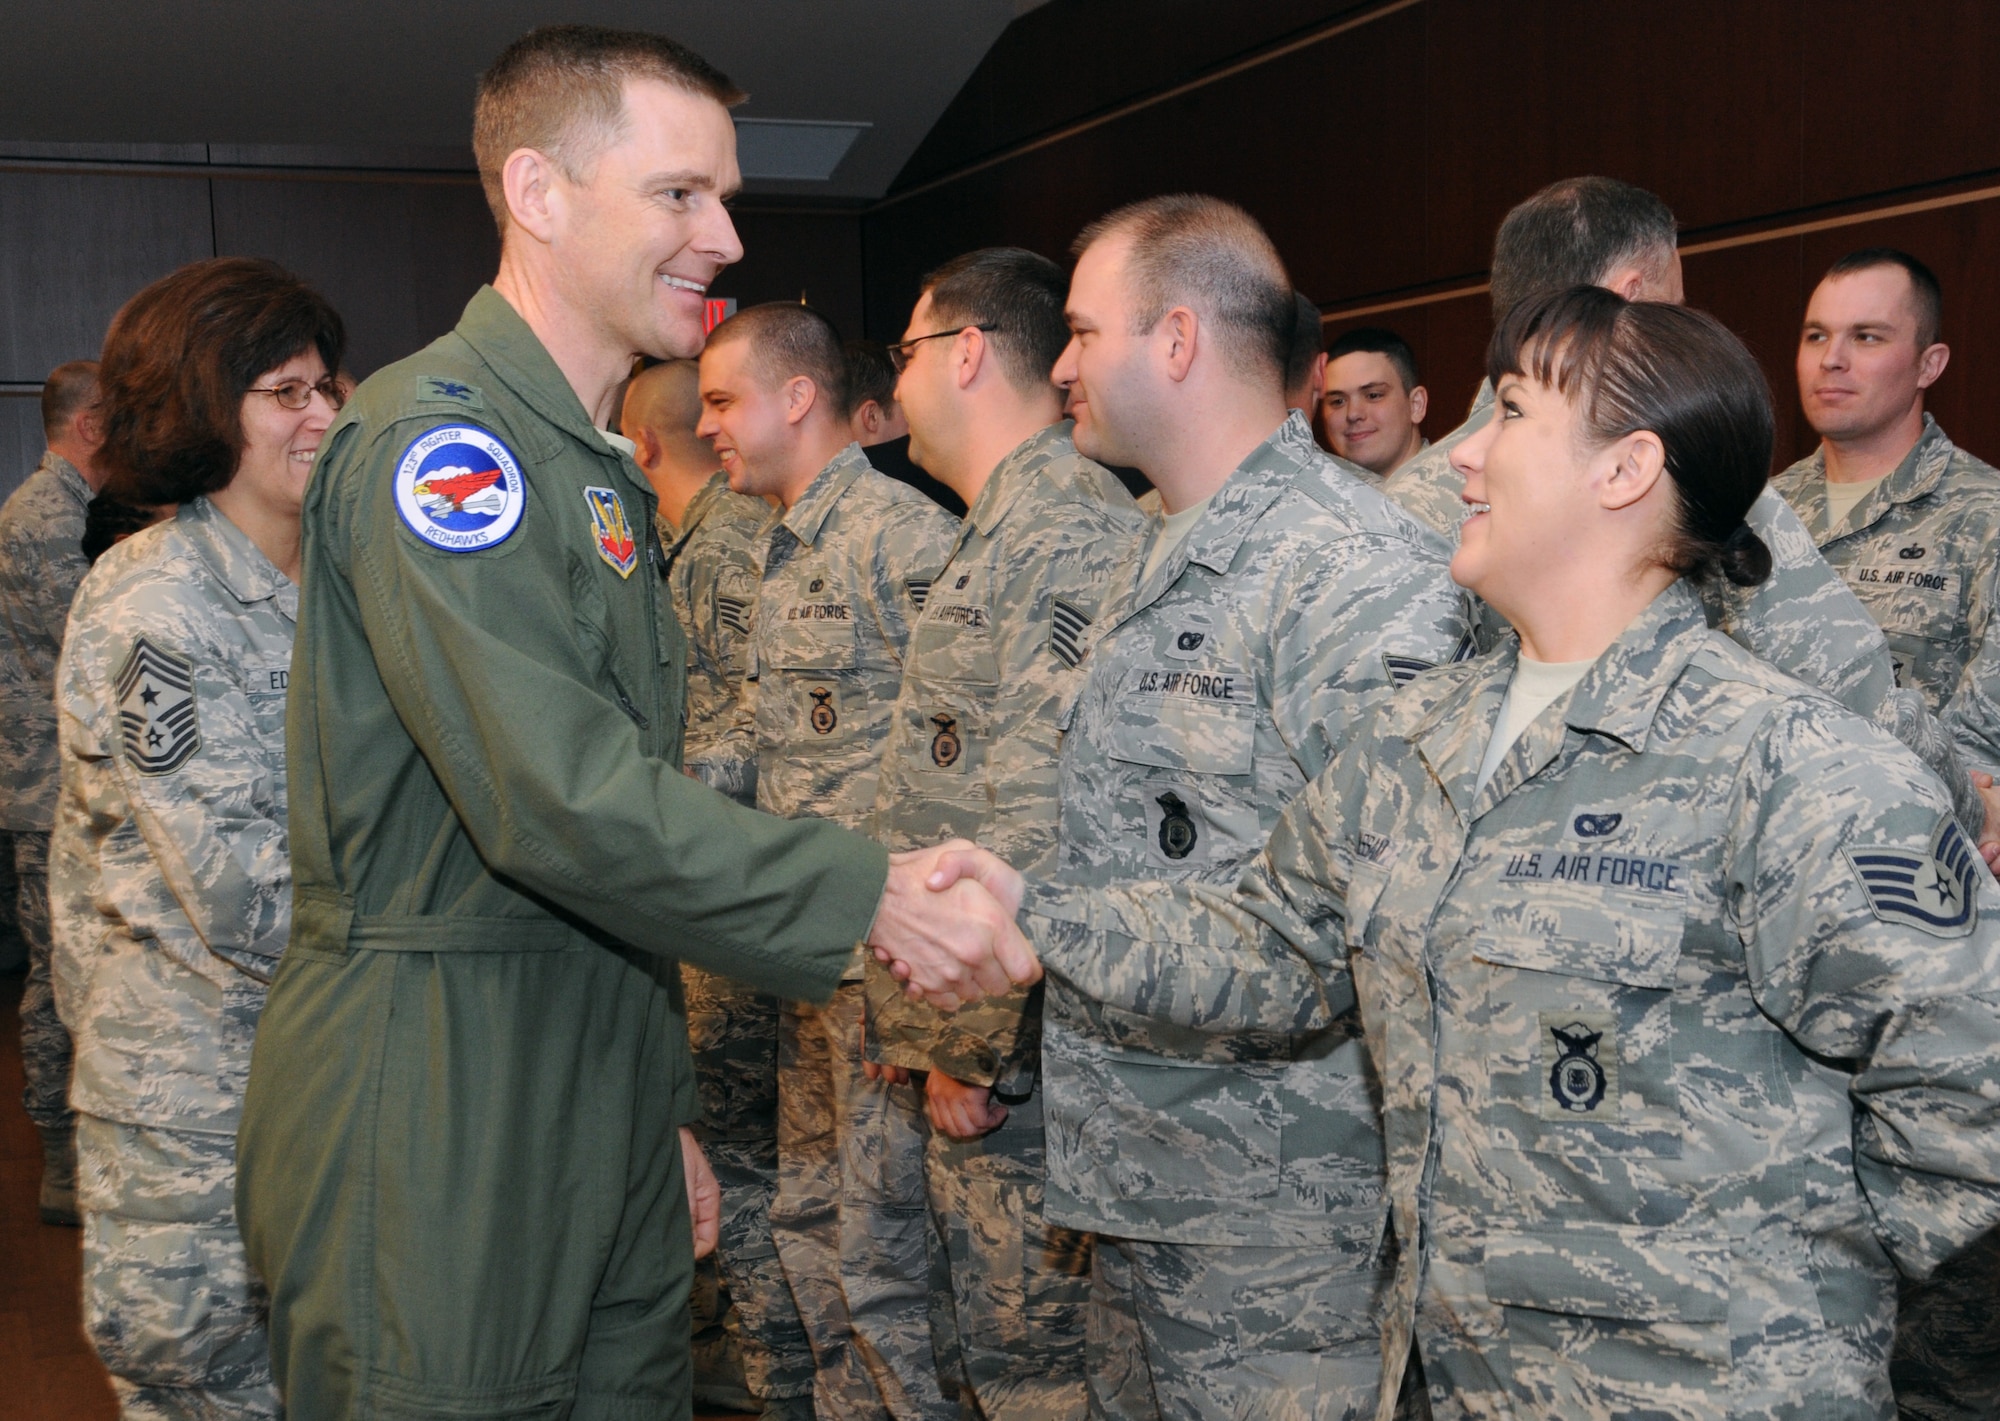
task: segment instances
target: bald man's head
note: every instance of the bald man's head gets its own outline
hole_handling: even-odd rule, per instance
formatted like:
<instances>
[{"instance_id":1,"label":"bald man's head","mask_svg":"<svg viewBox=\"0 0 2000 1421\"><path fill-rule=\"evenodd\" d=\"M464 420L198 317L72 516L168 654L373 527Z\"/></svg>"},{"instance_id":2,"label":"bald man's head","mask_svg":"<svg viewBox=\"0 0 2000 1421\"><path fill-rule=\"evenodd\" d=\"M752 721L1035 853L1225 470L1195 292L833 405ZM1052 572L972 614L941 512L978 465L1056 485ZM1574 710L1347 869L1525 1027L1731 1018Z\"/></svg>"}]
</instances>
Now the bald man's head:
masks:
<instances>
[{"instance_id":1,"label":"bald man's head","mask_svg":"<svg viewBox=\"0 0 2000 1421\"><path fill-rule=\"evenodd\" d=\"M664 442L693 439L693 431L701 416L698 360L677 358L650 367L634 378L627 389L620 425L625 437L636 440L639 428L647 429Z\"/></svg>"}]
</instances>

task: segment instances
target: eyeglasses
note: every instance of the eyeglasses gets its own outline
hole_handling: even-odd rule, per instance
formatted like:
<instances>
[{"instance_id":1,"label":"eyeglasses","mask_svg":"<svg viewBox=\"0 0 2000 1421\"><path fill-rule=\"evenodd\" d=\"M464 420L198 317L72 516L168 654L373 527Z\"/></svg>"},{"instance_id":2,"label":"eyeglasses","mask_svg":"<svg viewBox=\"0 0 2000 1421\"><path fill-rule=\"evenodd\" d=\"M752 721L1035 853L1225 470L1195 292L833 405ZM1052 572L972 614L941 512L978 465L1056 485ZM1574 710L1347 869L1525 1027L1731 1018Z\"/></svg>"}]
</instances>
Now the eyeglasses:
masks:
<instances>
[{"instance_id":1,"label":"eyeglasses","mask_svg":"<svg viewBox=\"0 0 2000 1421\"><path fill-rule=\"evenodd\" d=\"M985 323L957 327L924 335L888 345L886 350L893 369L898 375L906 369L912 354L912 348L922 342L947 337L956 336L968 328L988 333L998 330L997 323Z\"/></svg>"},{"instance_id":2,"label":"eyeglasses","mask_svg":"<svg viewBox=\"0 0 2000 1421\"><path fill-rule=\"evenodd\" d=\"M245 393L261 393L271 395L281 407L295 412L307 409L315 392L323 396L333 410L337 411L343 407L345 397L334 377L328 376L315 383L302 380L289 380L271 387L252 387Z\"/></svg>"}]
</instances>

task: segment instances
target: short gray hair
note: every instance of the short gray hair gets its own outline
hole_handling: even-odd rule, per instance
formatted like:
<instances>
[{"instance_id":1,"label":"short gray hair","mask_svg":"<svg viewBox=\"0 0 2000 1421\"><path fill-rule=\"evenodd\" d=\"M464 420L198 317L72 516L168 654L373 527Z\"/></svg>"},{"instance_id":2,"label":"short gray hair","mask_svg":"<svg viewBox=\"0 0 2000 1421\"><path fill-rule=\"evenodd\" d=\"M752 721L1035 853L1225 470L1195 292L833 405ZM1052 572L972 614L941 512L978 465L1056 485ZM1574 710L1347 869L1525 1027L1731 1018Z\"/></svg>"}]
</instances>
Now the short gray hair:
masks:
<instances>
[{"instance_id":1,"label":"short gray hair","mask_svg":"<svg viewBox=\"0 0 2000 1421\"><path fill-rule=\"evenodd\" d=\"M1595 175L1558 180L1512 208L1496 233L1490 270L1491 305L1496 325L1522 302L1584 285L1600 285L1613 270L1627 263L1664 269L1677 245L1676 225L1671 210L1656 195L1619 180Z\"/></svg>"}]
</instances>

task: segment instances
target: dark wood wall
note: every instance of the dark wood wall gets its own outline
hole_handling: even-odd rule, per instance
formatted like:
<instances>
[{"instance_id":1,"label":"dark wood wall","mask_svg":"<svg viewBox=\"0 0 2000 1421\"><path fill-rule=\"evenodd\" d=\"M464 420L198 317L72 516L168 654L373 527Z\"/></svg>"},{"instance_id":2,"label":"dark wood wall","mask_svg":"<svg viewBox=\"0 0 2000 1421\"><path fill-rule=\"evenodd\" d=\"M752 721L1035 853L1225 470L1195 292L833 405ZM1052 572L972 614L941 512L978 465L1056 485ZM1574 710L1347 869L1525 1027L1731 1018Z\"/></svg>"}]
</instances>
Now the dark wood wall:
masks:
<instances>
[{"instance_id":1,"label":"dark wood wall","mask_svg":"<svg viewBox=\"0 0 2000 1421\"><path fill-rule=\"evenodd\" d=\"M188 262L217 255L253 255L274 259L319 287L342 313L350 331L349 368L361 376L420 347L451 326L464 303L495 268L497 247L492 221L471 178L312 173L272 176L208 165L197 145L190 161L124 164L0 159L0 498L24 477L41 453L37 390L48 370L66 360L96 356L111 316L138 288Z\"/></svg>"},{"instance_id":2,"label":"dark wood wall","mask_svg":"<svg viewBox=\"0 0 2000 1421\"><path fill-rule=\"evenodd\" d=\"M1967 447L2000 459L2000 271L2000 189L2000 100L2000 6L1979 0L1656 0L1648 5L1582 0L1413 0L1361 6L1288 0L1265 7L1217 7L1186 0L1056 0L1017 21L864 227L869 324L878 332L902 325L921 271L968 247L1011 241L1060 258L1082 224L1118 203L1169 190L1209 191L1245 204L1271 231L1301 288L1329 314L1328 334L1359 324L1391 325L1415 346L1433 394L1433 434L1456 424L1477 382L1490 323L1482 285L1493 230L1510 204L1559 176L1605 172L1657 191L1681 218L1689 299L1730 323L1763 359L1777 396L1782 459L1811 447L1797 410L1791 357L1804 301L1825 266L1849 249L1881 243L1907 247L1935 267L1944 285L1953 362L1931 402L1942 423ZM1930 211L1868 216L1928 201Z\"/></svg>"}]
</instances>

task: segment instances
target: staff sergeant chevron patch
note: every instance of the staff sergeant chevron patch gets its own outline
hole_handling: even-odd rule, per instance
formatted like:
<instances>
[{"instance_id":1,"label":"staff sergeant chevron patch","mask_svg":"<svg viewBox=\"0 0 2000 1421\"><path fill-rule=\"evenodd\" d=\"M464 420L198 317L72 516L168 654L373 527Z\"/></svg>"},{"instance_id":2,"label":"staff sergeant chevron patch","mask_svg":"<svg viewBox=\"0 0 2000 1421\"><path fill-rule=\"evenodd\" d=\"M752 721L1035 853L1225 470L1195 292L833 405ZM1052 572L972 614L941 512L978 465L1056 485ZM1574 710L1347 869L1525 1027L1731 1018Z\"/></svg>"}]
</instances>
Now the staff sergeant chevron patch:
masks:
<instances>
[{"instance_id":1,"label":"staff sergeant chevron patch","mask_svg":"<svg viewBox=\"0 0 2000 1421\"><path fill-rule=\"evenodd\" d=\"M139 773L151 776L167 775L180 768L201 746L192 681L192 667L186 658L157 647L143 636L137 639L114 684L118 695L120 725L127 758Z\"/></svg>"},{"instance_id":2,"label":"staff sergeant chevron patch","mask_svg":"<svg viewBox=\"0 0 2000 1421\"><path fill-rule=\"evenodd\" d=\"M1975 854L1955 822L1948 818L1939 823L1928 852L1900 847L1848 847L1844 852L1876 917L1886 922L1910 925L1940 938L1969 935L1976 923L1977 876L1974 867Z\"/></svg>"}]
</instances>

